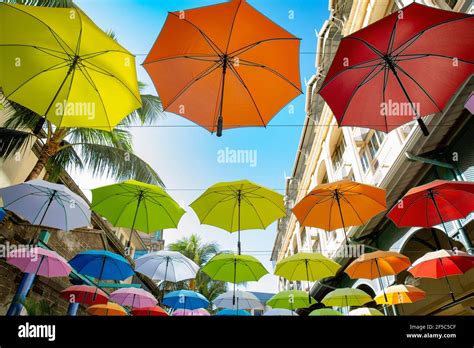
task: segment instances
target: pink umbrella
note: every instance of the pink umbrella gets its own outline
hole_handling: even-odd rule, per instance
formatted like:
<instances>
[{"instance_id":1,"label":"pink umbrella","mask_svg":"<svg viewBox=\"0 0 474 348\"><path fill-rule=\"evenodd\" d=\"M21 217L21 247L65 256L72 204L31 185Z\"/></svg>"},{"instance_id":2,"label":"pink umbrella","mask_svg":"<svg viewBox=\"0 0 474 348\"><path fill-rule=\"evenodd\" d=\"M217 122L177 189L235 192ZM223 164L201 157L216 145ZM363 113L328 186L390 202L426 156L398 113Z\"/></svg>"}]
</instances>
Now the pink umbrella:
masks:
<instances>
[{"instance_id":1,"label":"pink umbrella","mask_svg":"<svg viewBox=\"0 0 474 348\"><path fill-rule=\"evenodd\" d=\"M172 315L175 316L210 316L210 313L206 310L203 308L199 308L197 309L192 310L186 309L178 309L174 311Z\"/></svg>"},{"instance_id":2,"label":"pink umbrella","mask_svg":"<svg viewBox=\"0 0 474 348\"><path fill-rule=\"evenodd\" d=\"M154 307L158 302L154 296L150 293L140 288L123 288L113 292L110 296L111 300L123 306L127 306L133 308Z\"/></svg>"},{"instance_id":3,"label":"pink umbrella","mask_svg":"<svg viewBox=\"0 0 474 348\"><path fill-rule=\"evenodd\" d=\"M38 247L28 248L30 247L21 247L8 253L7 260L8 263L17 267L25 273L31 273L50 278L68 276L71 271L71 267L63 257L53 251Z\"/></svg>"}]
</instances>

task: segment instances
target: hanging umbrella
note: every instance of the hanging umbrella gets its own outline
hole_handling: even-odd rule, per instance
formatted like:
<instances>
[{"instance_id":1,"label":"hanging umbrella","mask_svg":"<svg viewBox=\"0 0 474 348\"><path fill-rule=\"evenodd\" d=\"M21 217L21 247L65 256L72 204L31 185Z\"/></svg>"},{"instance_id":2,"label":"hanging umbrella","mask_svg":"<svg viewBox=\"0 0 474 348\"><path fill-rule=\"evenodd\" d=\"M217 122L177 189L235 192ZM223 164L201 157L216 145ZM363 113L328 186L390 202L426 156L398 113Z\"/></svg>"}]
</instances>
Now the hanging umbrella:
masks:
<instances>
[{"instance_id":1,"label":"hanging umbrella","mask_svg":"<svg viewBox=\"0 0 474 348\"><path fill-rule=\"evenodd\" d=\"M30 248L26 247L20 247L9 252L7 258L8 263L15 266L25 273L31 273L49 278L56 277L63 277L68 276L72 269L65 259L54 251L45 249L40 247L34 247Z\"/></svg>"},{"instance_id":2,"label":"hanging umbrella","mask_svg":"<svg viewBox=\"0 0 474 348\"><path fill-rule=\"evenodd\" d=\"M301 93L301 87L299 69L299 39L294 36L258 12L244 0L235 0L217 5L169 13L164 26L153 47L144 62L144 66L153 81L163 103L164 109L182 116L221 136L223 129L253 126L265 126L281 108Z\"/></svg>"},{"instance_id":3,"label":"hanging umbrella","mask_svg":"<svg viewBox=\"0 0 474 348\"><path fill-rule=\"evenodd\" d=\"M88 251L80 252L75 257L70 260L70 264L78 273L96 278L100 280L124 280L133 275L134 273L132 267L126 259L120 255L104 250L90 250Z\"/></svg>"},{"instance_id":4,"label":"hanging umbrella","mask_svg":"<svg viewBox=\"0 0 474 348\"><path fill-rule=\"evenodd\" d=\"M174 316L210 316L210 313L206 310L203 308L198 308L193 310L179 309L175 310L172 314Z\"/></svg>"},{"instance_id":5,"label":"hanging umbrella","mask_svg":"<svg viewBox=\"0 0 474 348\"><path fill-rule=\"evenodd\" d=\"M265 312L264 312L263 316L297 316L299 315L295 312L288 309L280 308L273 308L269 310Z\"/></svg>"},{"instance_id":6,"label":"hanging umbrella","mask_svg":"<svg viewBox=\"0 0 474 348\"><path fill-rule=\"evenodd\" d=\"M245 310L241 309L225 309L221 310L214 315L218 316L251 316L251 313Z\"/></svg>"},{"instance_id":7,"label":"hanging umbrella","mask_svg":"<svg viewBox=\"0 0 474 348\"><path fill-rule=\"evenodd\" d=\"M346 232L346 227L363 225L374 216L382 211L386 210L386 195L385 190L369 185L359 183L348 180L342 180L336 182L323 184L317 186L292 209L293 212L299 221L301 226L315 227L330 231L340 228L343 228L346 239L346 244L348 244Z\"/></svg>"},{"instance_id":8,"label":"hanging umbrella","mask_svg":"<svg viewBox=\"0 0 474 348\"><path fill-rule=\"evenodd\" d=\"M60 296L65 299L70 303L76 303L92 305L95 304L106 304L109 300L109 296L105 292L98 288L93 286L85 285L73 285L61 291Z\"/></svg>"},{"instance_id":9,"label":"hanging umbrella","mask_svg":"<svg viewBox=\"0 0 474 348\"><path fill-rule=\"evenodd\" d=\"M474 268L474 256L468 254L464 252L456 250L446 250L442 249L437 251L429 252L414 262L412 267L407 270L414 276L421 278L430 278L437 279L444 278L448 286L453 302L455 301L455 297L448 279L449 276L461 275Z\"/></svg>"},{"instance_id":10,"label":"hanging umbrella","mask_svg":"<svg viewBox=\"0 0 474 348\"><path fill-rule=\"evenodd\" d=\"M152 307L136 308L132 309L131 312L133 316L168 316L169 314L163 309L161 307L155 306L156 307Z\"/></svg>"},{"instance_id":11,"label":"hanging umbrella","mask_svg":"<svg viewBox=\"0 0 474 348\"><path fill-rule=\"evenodd\" d=\"M283 198L280 194L269 189L246 180L219 183L210 187L198 198L194 202L189 205L196 213L199 218L201 223L218 227L230 232L238 232L238 253L241 254L240 235L240 230L257 229L264 229L276 220L286 215Z\"/></svg>"},{"instance_id":12,"label":"hanging umbrella","mask_svg":"<svg viewBox=\"0 0 474 348\"><path fill-rule=\"evenodd\" d=\"M310 312L309 316L342 316L344 315L340 312L330 308L322 308L320 309L314 310L311 312Z\"/></svg>"},{"instance_id":13,"label":"hanging umbrella","mask_svg":"<svg viewBox=\"0 0 474 348\"><path fill-rule=\"evenodd\" d=\"M92 315L97 316L126 316L128 315L125 309L121 306L117 304L110 302L106 303L108 304L99 304L91 306L87 308L87 312Z\"/></svg>"},{"instance_id":14,"label":"hanging umbrella","mask_svg":"<svg viewBox=\"0 0 474 348\"><path fill-rule=\"evenodd\" d=\"M179 252L160 250L160 251L149 253L142 256L135 260L135 271L143 274L154 280L159 280L177 282L195 278L199 268L197 264Z\"/></svg>"},{"instance_id":15,"label":"hanging umbrella","mask_svg":"<svg viewBox=\"0 0 474 348\"><path fill-rule=\"evenodd\" d=\"M152 307L156 305L158 301L156 299L152 294L140 288L123 288L115 291L111 293L110 298L115 302L123 306L126 306L132 308L137 308Z\"/></svg>"},{"instance_id":16,"label":"hanging umbrella","mask_svg":"<svg viewBox=\"0 0 474 348\"><path fill-rule=\"evenodd\" d=\"M307 253L299 252L282 260L277 263L274 274L289 280L292 281L304 280L308 281L308 290L309 288L309 282L319 280L328 277L335 276L341 266L332 260L319 253ZM308 298L310 302L311 300L310 296L308 292Z\"/></svg>"},{"instance_id":17,"label":"hanging umbrella","mask_svg":"<svg viewBox=\"0 0 474 348\"><path fill-rule=\"evenodd\" d=\"M32 180L30 181L0 189L0 195L3 201L4 208L13 212L23 217L33 225L46 226L67 231L76 228L86 226L90 224L91 213L87 203L79 196L63 185L51 183L43 180Z\"/></svg>"},{"instance_id":18,"label":"hanging umbrella","mask_svg":"<svg viewBox=\"0 0 474 348\"><path fill-rule=\"evenodd\" d=\"M352 262L344 271L353 279L363 278L372 280L378 278L380 287L384 293L384 289L381 278L385 276L395 275L408 268L411 264L409 258L397 252L385 251L379 251L369 253L365 253Z\"/></svg>"},{"instance_id":19,"label":"hanging umbrella","mask_svg":"<svg viewBox=\"0 0 474 348\"><path fill-rule=\"evenodd\" d=\"M351 316L384 316L383 313L382 313L376 309L372 308L365 307L361 307L350 311L349 314Z\"/></svg>"},{"instance_id":20,"label":"hanging umbrella","mask_svg":"<svg viewBox=\"0 0 474 348\"><path fill-rule=\"evenodd\" d=\"M412 303L422 300L426 297L426 292L414 286L410 285L393 285L385 289L384 293L378 293L374 299L377 304L388 304L393 305L397 304Z\"/></svg>"},{"instance_id":21,"label":"hanging umbrella","mask_svg":"<svg viewBox=\"0 0 474 348\"><path fill-rule=\"evenodd\" d=\"M304 291L298 290L288 290L286 291L282 291L278 293L272 297L267 301L267 305L273 308L280 308L289 309L291 312L299 308L307 308L311 306L311 301L315 303L314 299L308 298L308 294Z\"/></svg>"},{"instance_id":22,"label":"hanging umbrella","mask_svg":"<svg viewBox=\"0 0 474 348\"><path fill-rule=\"evenodd\" d=\"M340 307L361 306L374 300L367 294L363 291L358 289L348 288L339 288L341 289L336 289L328 293L321 301L325 306L332 307Z\"/></svg>"},{"instance_id":23,"label":"hanging umbrella","mask_svg":"<svg viewBox=\"0 0 474 348\"><path fill-rule=\"evenodd\" d=\"M132 236L135 229L146 233L150 233L161 229L172 228L176 228L180 219L185 212L161 187L132 180L128 180L121 183L100 187L92 190L92 202L91 209L108 219L113 226L131 228L128 247L130 247Z\"/></svg>"},{"instance_id":24,"label":"hanging umbrella","mask_svg":"<svg viewBox=\"0 0 474 348\"><path fill-rule=\"evenodd\" d=\"M217 254L202 267L201 271L209 275L211 279L234 283L233 294L233 305L236 305L236 284L238 283L252 281L257 281L268 272L262 264L255 257L248 255L222 254Z\"/></svg>"},{"instance_id":25,"label":"hanging umbrella","mask_svg":"<svg viewBox=\"0 0 474 348\"><path fill-rule=\"evenodd\" d=\"M263 305L260 301L255 295L250 292L235 290L235 305L234 302L234 295L233 291L228 291L219 295L213 301L213 305L219 308L232 309L237 309L241 308L246 309L263 309Z\"/></svg>"},{"instance_id":26,"label":"hanging umbrella","mask_svg":"<svg viewBox=\"0 0 474 348\"><path fill-rule=\"evenodd\" d=\"M474 72L474 42L471 29L474 24L473 15L442 10L414 3L342 39L319 93L329 105L340 126L356 126L388 132L416 118L425 135L430 134L420 117L441 112L459 86Z\"/></svg>"},{"instance_id":27,"label":"hanging umbrella","mask_svg":"<svg viewBox=\"0 0 474 348\"><path fill-rule=\"evenodd\" d=\"M201 294L197 292L189 290L176 290L178 291L173 291L165 295L163 300L163 304L169 307L174 309L178 309L191 310L201 308L207 308L209 305L209 301Z\"/></svg>"},{"instance_id":28,"label":"hanging umbrella","mask_svg":"<svg viewBox=\"0 0 474 348\"><path fill-rule=\"evenodd\" d=\"M410 189L405 195L390 211L387 215L398 227L407 227L416 226L429 228L441 224L448 238L451 248L454 248L446 228L444 222L464 218L474 210L474 183L470 182L457 182L441 180L436 180L430 183Z\"/></svg>"},{"instance_id":29,"label":"hanging umbrella","mask_svg":"<svg viewBox=\"0 0 474 348\"><path fill-rule=\"evenodd\" d=\"M6 98L16 102L45 117L58 127L80 127L112 130L125 116L142 106L137 82L134 56L97 27L79 8L54 8L0 3L0 21L5 29L21 25L23 30L6 32L0 38L0 74L2 78L2 88Z\"/></svg>"}]
</instances>

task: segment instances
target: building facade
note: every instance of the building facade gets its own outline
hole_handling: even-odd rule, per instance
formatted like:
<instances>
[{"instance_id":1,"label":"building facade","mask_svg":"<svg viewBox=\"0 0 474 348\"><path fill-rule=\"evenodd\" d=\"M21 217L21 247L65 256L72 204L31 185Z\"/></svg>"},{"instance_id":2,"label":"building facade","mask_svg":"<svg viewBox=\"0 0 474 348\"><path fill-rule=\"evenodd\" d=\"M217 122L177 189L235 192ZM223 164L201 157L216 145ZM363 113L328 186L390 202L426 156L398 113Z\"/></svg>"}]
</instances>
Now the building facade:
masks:
<instances>
[{"instance_id":1,"label":"building facade","mask_svg":"<svg viewBox=\"0 0 474 348\"><path fill-rule=\"evenodd\" d=\"M447 238L441 227L430 229L411 228L399 229L381 213L363 226L348 228L346 232L351 242L352 249L344 248L344 232L340 230L328 232L315 228L301 228L290 209L317 185L344 179L348 179L377 186L386 189L388 207L392 207L410 188L438 179L474 181L474 150L472 144L474 133L474 122L471 114L465 107L474 87L474 76L467 80L452 97L444 112L426 117L425 121L432 130L429 136L424 136L419 128L412 123L401 127L387 134L369 129L338 126L329 107L317 93L334 56L341 38L370 24L411 3L413 1L373 0L329 0L330 16L319 33L317 46L316 73L307 85L306 118L292 174L286 181L286 197L287 217L279 221L272 256L273 263L300 251L320 252L343 265L336 277L311 284L308 290L305 282L291 282L279 279L280 290L293 288L307 290L318 300L335 287L358 287L373 296L382 288L377 281L363 280L352 280L345 275L344 269L358 254L380 249L397 251L406 255L413 261L429 251L449 247ZM385 309L386 313L420 314L473 314L472 307L474 303L474 275L472 271L466 275L452 278L453 290L456 294L456 301L452 302L445 283L429 279L414 279L406 272L382 280L385 286L397 283L413 284L427 291L427 299L414 304ZM466 219L447 224L449 236L458 248L473 253L474 225L472 215ZM420 0L419 3L444 9L472 13L473 9L472 1Z\"/></svg>"}]
</instances>

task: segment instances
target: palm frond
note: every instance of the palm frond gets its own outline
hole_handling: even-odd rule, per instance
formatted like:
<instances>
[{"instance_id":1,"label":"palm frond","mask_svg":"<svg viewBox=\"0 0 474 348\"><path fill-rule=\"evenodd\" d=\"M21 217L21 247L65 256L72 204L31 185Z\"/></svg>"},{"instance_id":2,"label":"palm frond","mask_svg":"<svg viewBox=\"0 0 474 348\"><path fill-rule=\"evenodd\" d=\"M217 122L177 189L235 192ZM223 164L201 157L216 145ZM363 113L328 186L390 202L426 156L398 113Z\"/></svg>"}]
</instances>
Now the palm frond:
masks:
<instances>
[{"instance_id":1,"label":"palm frond","mask_svg":"<svg viewBox=\"0 0 474 348\"><path fill-rule=\"evenodd\" d=\"M60 174L65 170L70 169L81 170L84 168L84 164L74 148L75 147L70 146L66 146L55 155L51 157L46 165L46 168L49 175L49 180L54 182L58 179ZM64 145L69 145L68 141L63 141Z\"/></svg>"},{"instance_id":2,"label":"palm frond","mask_svg":"<svg viewBox=\"0 0 474 348\"><path fill-rule=\"evenodd\" d=\"M4 127L13 129L22 130L28 129L32 131L35 129L42 117L37 114L33 111L21 105L11 101L8 102L10 108L12 109L4 123Z\"/></svg>"},{"instance_id":3,"label":"palm frond","mask_svg":"<svg viewBox=\"0 0 474 348\"><path fill-rule=\"evenodd\" d=\"M160 98L157 96L146 94L141 94L142 107L136 110L123 119L120 125L127 126L135 124L148 125L152 125L157 123L157 121L165 119L165 114L163 110Z\"/></svg>"},{"instance_id":4,"label":"palm frond","mask_svg":"<svg viewBox=\"0 0 474 348\"><path fill-rule=\"evenodd\" d=\"M151 166L134 154L125 150L100 144L86 143L74 146L79 153L83 163L95 176L102 175L113 178L119 181L133 179L152 184L164 185L158 174L151 168Z\"/></svg>"},{"instance_id":5,"label":"palm frond","mask_svg":"<svg viewBox=\"0 0 474 348\"><path fill-rule=\"evenodd\" d=\"M63 8L75 7L75 6L72 0L4 0L4 2L21 4L33 6L52 7L65 7Z\"/></svg>"},{"instance_id":6,"label":"palm frond","mask_svg":"<svg viewBox=\"0 0 474 348\"><path fill-rule=\"evenodd\" d=\"M14 155L22 152L36 139L35 135L29 132L1 127L0 130L0 158L9 158Z\"/></svg>"},{"instance_id":7,"label":"palm frond","mask_svg":"<svg viewBox=\"0 0 474 348\"><path fill-rule=\"evenodd\" d=\"M129 131L120 128L116 128L111 132L103 130L84 128L71 128L68 132L67 138L69 142L73 144L78 143L84 144L85 143L91 144L91 143L110 146L114 147L131 152L133 150L132 141L132 137Z\"/></svg>"}]
</instances>

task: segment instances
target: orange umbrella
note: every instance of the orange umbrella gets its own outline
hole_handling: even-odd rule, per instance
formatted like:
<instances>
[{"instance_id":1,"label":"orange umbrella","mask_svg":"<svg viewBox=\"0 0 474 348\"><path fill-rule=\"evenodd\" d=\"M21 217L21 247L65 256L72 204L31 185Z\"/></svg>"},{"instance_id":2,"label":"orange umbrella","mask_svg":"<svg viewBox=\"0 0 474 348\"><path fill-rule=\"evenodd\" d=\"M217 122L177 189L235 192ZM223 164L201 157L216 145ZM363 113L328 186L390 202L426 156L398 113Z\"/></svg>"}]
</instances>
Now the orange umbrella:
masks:
<instances>
[{"instance_id":1,"label":"orange umbrella","mask_svg":"<svg viewBox=\"0 0 474 348\"><path fill-rule=\"evenodd\" d=\"M371 253L366 253L362 255L355 260L346 268L345 272L353 279L357 278L372 279L379 278L379 284L385 296L385 291L380 278L384 276L395 275L408 268L412 264L408 257L396 252L386 251L376 251ZM386 295L385 300L387 301Z\"/></svg>"},{"instance_id":2,"label":"orange umbrella","mask_svg":"<svg viewBox=\"0 0 474 348\"><path fill-rule=\"evenodd\" d=\"M123 307L117 304L110 302L106 303L108 304L99 304L91 306L87 308L87 312L92 315L99 316L125 316L128 314L127 313Z\"/></svg>"},{"instance_id":3,"label":"orange umbrella","mask_svg":"<svg viewBox=\"0 0 474 348\"><path fill-rule=\"evenodd\" d=\"M243 0L235 0L221 4L169 13L164 26L154 45L143 64L154 83L166 111L176 113L221 136L223 129L251 126L265 126L281 108L301 93L301 86L299 70L299 39L282 28L263 15Z\"/></svg>"},{"instance_id":4,"label":"orange umbrella","mask_svg":"<svg viewBox=\"0 0 474 348\"><path fill-rule=\"evenodd\" d=\"M299 221L301 226L315 227L330 231L340 228L344 229L349 226L357 226L365 224L370 218L386 209L386 205L385 190L369 185L359 183L348 180L342 180L332 183L323 184L317 186L292 209L293 212Z\"/></svg>"},{"instance_id":5,"label":"orange umbrella","mask_svg":"<svg viewBox=\"0 0 474 348\"><path fill-rule=\"evenodd\" d=\"M397 304L412 303L424 299L426 296L426 292L414 286L408 285L395 285L386 288L383 294L377 294L374 299L377 304L389 304L393 305Z\"/></svg>"}]
</instances>

